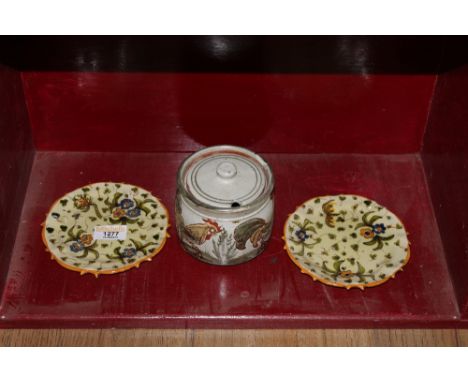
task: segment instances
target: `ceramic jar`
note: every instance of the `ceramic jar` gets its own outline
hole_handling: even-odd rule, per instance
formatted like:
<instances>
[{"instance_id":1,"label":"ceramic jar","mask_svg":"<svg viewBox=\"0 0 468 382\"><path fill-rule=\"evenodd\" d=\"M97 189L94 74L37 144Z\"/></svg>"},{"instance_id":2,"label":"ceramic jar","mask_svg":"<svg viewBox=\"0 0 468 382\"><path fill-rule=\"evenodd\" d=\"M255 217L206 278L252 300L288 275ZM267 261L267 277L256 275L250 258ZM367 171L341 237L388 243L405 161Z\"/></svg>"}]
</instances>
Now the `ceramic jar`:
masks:
<instances>
[{"instance_id":1,"label":"ceramic jar","mask_svg":"<svg viewBox=\"0 0 468 382\"><path fill-rule=\"evenodd\" d=\"M263 158L249 150L239 147L225 145L205 148L189 156L180 166L177 177L176 214L176 223L179 239L185 251L198 259L211 264L222 265L231 265L243 263L259 255L264 249L272 231L274 207L273 193L274 187L274 179L271 168Z\"/></svg>"}]
</instances>

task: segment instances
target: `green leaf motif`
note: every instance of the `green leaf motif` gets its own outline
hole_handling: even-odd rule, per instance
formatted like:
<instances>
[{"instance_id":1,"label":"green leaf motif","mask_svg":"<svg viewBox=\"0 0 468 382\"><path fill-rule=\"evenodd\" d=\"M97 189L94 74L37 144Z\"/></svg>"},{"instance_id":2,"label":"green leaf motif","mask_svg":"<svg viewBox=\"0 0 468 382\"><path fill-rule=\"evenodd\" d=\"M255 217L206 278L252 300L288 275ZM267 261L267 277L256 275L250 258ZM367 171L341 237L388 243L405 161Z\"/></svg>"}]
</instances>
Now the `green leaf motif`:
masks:
<instances>
[{"instance_id":1,"label":"green leaf motif","mask_svg":"<svg viewBox=\"0 0 468 382\"><path fill-rule=\"evenodd\" d=\"M307 218L304 220L303 227L305 229L307 229L312 226L312 222Z\"/></svg>"},{"instance_id":2,"label":"green leaf motif","mask_svg":"<svg viewBox=\"0 0 468 382\"><path fill-rule=\"evenodd\" d=\"M365 226L370 226L373 224L369 221L371 220L368 220L368 216L372 214L374 212L372 211L368 211L367 213L363 214L362 218L361 218L364 225Z\"/></svg>"},{"instance_id":3,"label":"green leaf motif","mask_svg":"<svg viewBox=\"0 0 468 382\"><path fill-rule=\"evenodd\" d=\"M377 243L378 243L376 248L374 248L378 250L383 248L383 243L385 243L381 240L378 240ZM384 244L388 245L387 243Z\"/></svg>"},{"instance_id":4,"label":"green leaf motif","mask_svg":"<svg viewBox=\"0 0 468 382\"><path fill-rule=\"evenodd\" d=\"M363 243L364 245L371 246L377 244L377 247L374 249L378 250L382 248L383 247L383 243L380 237L379 236L375 236L372 240Z\"/></svg>"},{"instance_id":5,"label":"green leaf motif","mask_svg":"<svg viewBox=\"0 0 468 382\"><path fill-rule=\"evenodd\" d=\"M362 266L358 261L357 263L358 268L357 273L359 274L363 274L365 273L365 269L364 266Z\"/></svg>"},{"instance_id":6,"label":"green leaf motif","mask_svg":"<svg viewBox=\"0 0 468 382\"><path fill-rule=\"evenodd\" d=\"M335 261L333 265L333 267L337 273L339 273L341 269L340 270L341 264L345 261L343 260L338 260L340 261Z\"/></svg>"},{"instance_id":7,"label":"green leaf motif","mask_svg":"<svg viewBox=\"0 0 468 382\"><path fill-rule=\"evenodd\" d=\"M132 239L130 239L137 249L143 247L143 244L139 241Z\"/></svg>"},{"instance_id":8,"label":"green leaf motif","mask_svg":"<svg viewBox=\"0 0 468 382\"><path fill-rule=\"evenodd\" d=\"M151 209L146 206L142 205L141 204L140 208L144 213L145 211L145 215L148 215L151 211Z\"/></svg>"},{"instance_id":9,"label":"green leaf motif","mask_svg":"<svg viewBox=\"0 0 468 382\"><path fill-rule=\"evenodd\" d=\"M102 216L97 205L96 204L92 204L92 206L97 217L101 219L102 217Z\"/></svg>"},{"instance_id":10,"label":"green leaf motif","mask_svg":"<svg viewBox=\"0 0 468 382\"><path fill-rule=\"evenodd\" d=\"M118 202L118 201L122 195L122 193L118 192L117 191L114 195L112 202L112 206L117 206Z\"/></svg>"},{"instance_id":11,"label":"green leaf motif","mask_svg":"<svg viewBox=\"0 0 468 382\"><path fill-rule=\"evenodd\" d=\"M382 218L382 217L378 215L374 215L369 221L370 225L373 225L373 223Z\"/></svg>"},{"instance_id":12,"label":"green leaf motif","mask_svg":"<svg viewBox=\"0 0 468 382\"><path fill-rule=\"evenodd\" d=\"M323 271L328 273L333 274L335 273L335 271L329 268L328 269L327 262L328 261L323 261L322 264L322 269Z\"/></svg>"}]
</instances>

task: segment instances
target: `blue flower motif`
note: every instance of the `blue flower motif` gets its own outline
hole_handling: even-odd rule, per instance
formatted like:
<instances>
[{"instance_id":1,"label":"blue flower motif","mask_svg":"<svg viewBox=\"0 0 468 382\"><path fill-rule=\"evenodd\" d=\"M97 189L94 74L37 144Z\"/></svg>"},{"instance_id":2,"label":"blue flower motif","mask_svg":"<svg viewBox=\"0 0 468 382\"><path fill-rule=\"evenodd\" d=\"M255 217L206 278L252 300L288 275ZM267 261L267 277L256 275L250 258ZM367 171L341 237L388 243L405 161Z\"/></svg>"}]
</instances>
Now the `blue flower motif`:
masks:
<instances>
[{"instance_id":1,"label":"blue flower motif","mask_svg":"<svg viewBox=\"0 0 468 382\"><path fill-rule=\"evenodd\" d=\"M133 200L129 199L123 199L120 203L120 207L124 209L129 209L133 207L134 207L135 204Z\"/></svg>"},{"instance_id":2,"label":"blue flower motif","mask_svg":"<svg viewBox=\"0 0 468 382\"><path fill-rule=\"evenodd\" d=\"M121 255L122 258L130 258L135 256L137 252L135 248L125 248L123 251L123 253Z\"/></svg>"},{"instance_id":3,"label":"blue flower motif","mask_svg":"<svg viewBox=\"0 0 468 382\"><path fill-rule=\"evenodd\" d=\"M301 242L303 242L310 237L304 229L300 229L295 232L295 233L298 238Z\"/></svg>"},{"instance_id":4,"label":"blue flower motif","mask_svg":"<svg viewBox=\"0 0 468 382\"><path fill-rule=\"evenodd\" d=\"M140 216L141 212L142 211L138 208L134 208L130 210L129 209L126 213L126 216L130 218L135 218L139 216Z\"/></svg>"},{"instance_id":5,"label":"blue flower motif","mask_svg":"<svg viewBox=\"0 0 468 382\"><path fill-rule=\"evenodd\" d=\"M380 234L384 234L386 230L386 228L384 224L380 223L381 224L375 224L372 226L372 230L375 234L379 235Z\"/></svg>"},{"instance_id":6,"label":"blue flower motif","mask_svg":"<svg viewBox=\"0 0 468 382\"><path fill-rule=\"evenodd\" d=\"M71 251L76 253L82 251L84 248L83 244L79 242L74 242L70 245L70 249Z\"/></svg>"}]
</instances>

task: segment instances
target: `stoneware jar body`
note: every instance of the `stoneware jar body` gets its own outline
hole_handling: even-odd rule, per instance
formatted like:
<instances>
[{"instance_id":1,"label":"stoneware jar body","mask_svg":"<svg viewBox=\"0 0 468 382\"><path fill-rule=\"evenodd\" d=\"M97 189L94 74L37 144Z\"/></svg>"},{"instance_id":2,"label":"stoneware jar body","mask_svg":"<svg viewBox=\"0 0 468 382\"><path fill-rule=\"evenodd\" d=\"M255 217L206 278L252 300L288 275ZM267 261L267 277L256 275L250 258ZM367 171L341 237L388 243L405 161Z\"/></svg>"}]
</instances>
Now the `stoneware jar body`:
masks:
<instances>
[{"instance_id":1,"label":"stoneware jar body","mask_svg":"<svg viewBox=\"0 0 468 382\"><path fill-rule=\"evenodd\" d=\"M273 196L274 180L270 167L261 157L248 150L233 146L214 146L199 151L186 159L179 168L175 211L177 232L182 246L189 254L202 261L218 265L233 265L242 263L254 258L263 251L270 237L273 225L274 203Z\"/></svg>"}]
</instances>

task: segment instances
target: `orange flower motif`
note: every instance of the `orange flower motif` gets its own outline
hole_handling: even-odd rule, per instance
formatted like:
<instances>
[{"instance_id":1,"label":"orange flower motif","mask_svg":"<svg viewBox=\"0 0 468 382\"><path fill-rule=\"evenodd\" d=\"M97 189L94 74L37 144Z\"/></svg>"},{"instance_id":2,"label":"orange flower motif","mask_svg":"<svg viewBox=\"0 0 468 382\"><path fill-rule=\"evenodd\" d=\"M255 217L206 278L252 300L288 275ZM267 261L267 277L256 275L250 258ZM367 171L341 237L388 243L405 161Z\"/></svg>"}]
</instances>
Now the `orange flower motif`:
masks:
<instances>
[{"instance_id":1,"label":"orange flower motif","mask_svg":"<svg viewBox=\"0 0 468 382\"><path fill-rule=\"evenodd\" d=\"M375 235L375 234L372 229L368 228L369 227L365 227L360 229L360 235L367 239L372 239Z\"/></svg>"},{"instance_id":2,"label":"orange flower motif","mask_svg":"<svg viewBox=\"0 0 468 382\"><path fill-rule=\"evenodd\" d=\"M74 198L74 203L75 207L79 209L83 209L90 206L91 204L91 200L85 196L79 195Z\"/></svg>"},{"instance_id":3,"label":"orange flower motif","mask_svg":"<svg viewBox=\"0 0 468 382\"><path fill-rule=\"evenodd\" d=\"M114 218L118 219L126 215L126 211L121 208L117 208L113 210L112 215Z\"/></svg>"},{"instance_id":4,"label":"orange flower motif","mask_svg":"<svg viewBox=\"0 0 468 382\"><path fill-rule=\"evenodd\" d=\"M86 246L90 246L93 240L93 235L91 234L82 234L80 237L79 241L86 247Z\"/></svg>"}]
</instances>

